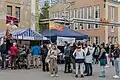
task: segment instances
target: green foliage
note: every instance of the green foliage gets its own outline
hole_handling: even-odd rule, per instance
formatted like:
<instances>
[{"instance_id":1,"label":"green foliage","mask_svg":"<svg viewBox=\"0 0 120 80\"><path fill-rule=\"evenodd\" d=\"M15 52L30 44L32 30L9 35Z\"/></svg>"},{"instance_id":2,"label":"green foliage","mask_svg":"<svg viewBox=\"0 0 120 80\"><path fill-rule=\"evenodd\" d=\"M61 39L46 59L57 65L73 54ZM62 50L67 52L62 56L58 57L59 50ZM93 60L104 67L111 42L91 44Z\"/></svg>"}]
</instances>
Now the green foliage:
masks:
<instances>
[{"instance_id":1,"label":"green foliage","mask_svg":"<svg viewBox=\"0 0 120 80\"><path fill-rule=\"evenodd\" d=\"M44 5L41 9L42 12L39 14L41 15L40 19L48 19L49 17L49 5L46 1Z\"/></svg>"},{"instance_id":2,"label":"green foliage","mask_svg":"<svg viewBox=\"0 0 120 80\"><path fill-rule=\"evenodd\" d=\"M49 19L49 3L47 2L46 1L44 5L41 9L41 11L40 15L39 20L45 19ZM47 24L41 24L40 22L39 27L40 32L41 31L47 28Z\"/></svg>"},{"instance_id":3,"label":"green foliage","mask_svg":"<svg viewBox=\"0 0 120 80\"><path fill-rule=\"evenodd\" d=\"M40 24L39 26L39 30L40 32L48 27L48 25L46 24Z\"/></svg>"}]
</instances>

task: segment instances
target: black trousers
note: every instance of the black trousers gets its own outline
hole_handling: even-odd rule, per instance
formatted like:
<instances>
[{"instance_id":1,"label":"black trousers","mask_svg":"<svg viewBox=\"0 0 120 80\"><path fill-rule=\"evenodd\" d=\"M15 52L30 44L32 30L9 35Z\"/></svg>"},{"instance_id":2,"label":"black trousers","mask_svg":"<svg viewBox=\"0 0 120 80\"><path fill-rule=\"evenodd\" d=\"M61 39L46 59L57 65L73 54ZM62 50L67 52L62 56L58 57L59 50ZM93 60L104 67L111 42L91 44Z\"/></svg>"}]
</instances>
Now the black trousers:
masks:
<instances>
[{"instance_id":1,"label":"black trousers","mask_svg":"<svg viewBox=\"0 0 120 80\"><path fill-rule=\"evenodd\" d=\"M93 71L92 67L92 63L86 63L86 67L87 75L92 75L92 69Z\"/></svg>"},{"instance_id":2,"label":"black trousers","mask_svg":"<svg viewBox=\"0 0 120 80\"><path fill-rule=\"evenodd\" d=\"M43 71L49 71L49 67L48 63L45 62L45 60L42 60L43 66Z\"/></svg>"},{"instance_id":3,"label":"black trousers","mask_svg":"<svg viewBox=\"0 0 120 80\"><path fill-rule=\"evenodd\" d=\"M65 72L70 72L71 67L70 63L71 63L70 57L65 57Z\"/></svg>"}]
</instances>

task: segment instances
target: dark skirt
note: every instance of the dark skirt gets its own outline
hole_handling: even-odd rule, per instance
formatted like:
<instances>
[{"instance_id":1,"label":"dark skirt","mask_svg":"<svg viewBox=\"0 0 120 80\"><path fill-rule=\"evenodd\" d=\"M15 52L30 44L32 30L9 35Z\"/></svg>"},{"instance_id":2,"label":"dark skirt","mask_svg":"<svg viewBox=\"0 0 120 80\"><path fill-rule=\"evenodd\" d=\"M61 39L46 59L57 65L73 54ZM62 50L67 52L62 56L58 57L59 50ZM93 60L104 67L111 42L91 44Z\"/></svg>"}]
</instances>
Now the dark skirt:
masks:
<instances>
[{"instance_id":1,"label":"dark skirt","mask_svg":"<svg viewBox=\"0 0 120 80\"><path fill-rule=\"evenodd\" d=\"M85 61L85 59L75 59L75 63L84 63Z\"/></svg>"},{"instance_id":2,"label":"dark skirt","mask_svg":"<svg viewBox=\"0 0 120 80\"><path fill-rule=\"evenodd\" d=\"M106 59L100 59L100 66L106 66L107 62Z\"/></svg>"}]
</instances>

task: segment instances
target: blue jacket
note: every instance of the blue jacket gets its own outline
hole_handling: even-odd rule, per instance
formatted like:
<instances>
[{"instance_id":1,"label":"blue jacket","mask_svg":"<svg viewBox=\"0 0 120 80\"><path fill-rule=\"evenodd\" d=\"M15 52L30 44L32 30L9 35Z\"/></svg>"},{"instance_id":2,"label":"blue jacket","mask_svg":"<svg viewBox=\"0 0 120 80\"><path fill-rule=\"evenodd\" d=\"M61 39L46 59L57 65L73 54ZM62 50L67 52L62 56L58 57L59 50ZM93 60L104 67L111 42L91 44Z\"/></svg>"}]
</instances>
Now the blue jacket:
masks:
<instances>
[{"instance_id":1,"label":"blue jacket","mask_svg":"<svg viewBox=\"0 0 120 80\"><path fill-rule=\"evenodd\" d=\"M36 46L33 46L32 49L32 55L40 55L41 51L40 53L40 46L39 48L36 44Z\"/></svg>"}]
</instances>

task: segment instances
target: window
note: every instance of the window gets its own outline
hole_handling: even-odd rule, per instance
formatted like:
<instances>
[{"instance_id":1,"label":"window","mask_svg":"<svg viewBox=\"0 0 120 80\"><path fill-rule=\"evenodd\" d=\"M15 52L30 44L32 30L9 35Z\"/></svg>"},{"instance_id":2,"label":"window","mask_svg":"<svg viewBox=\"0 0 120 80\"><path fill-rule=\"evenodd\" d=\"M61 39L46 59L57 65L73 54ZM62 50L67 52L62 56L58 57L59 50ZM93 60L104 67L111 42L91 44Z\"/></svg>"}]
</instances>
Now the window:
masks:
<instances>
[{"instance_id":1,"label":"window","mask_svg":"<svg viewBox=\"0 0 120 80\"><path fill-rule=\"evenodd\" d=\"M116 43L115 42L115 38L113 36L111 39L112 44Z\"/></svg>"},{"instance_id":2,"label":"window","mask_svg":"<svg viewBox=\"0 0 120 80\"><path fill-rule=\"evenodd\" d=\"M91 29L92 28L92 24L87 24L87 29Z\"/></svg>"},{"instance_id":3,"label":"window","mask_svg":"<svg viewBox=\"0 0 120 80\"><path fill-rule=\"evenodd\" d=\"M95 44L99 44L100 42L100 37L94 37L94 42Z\"/></svg>"},{"instance_id":4,"label":"window","mask_svg":"<svg viewBox=\"0 0 120 80\"><path fill-rule=\"evenodd\" d=\"M81 23L79 25L80 30L84 30L84 25L85 24Z\"/></svg>"},{"instance_id":5,"label":"window","mask_svg":"<svg viewBox=\"0 0 120 80\"><path fill-rule=\"evenodd\" d=\"M99 29L100 27L100 25L99 24L95 24L94 27L95 29Z\"/></svg>"},{"instance_id":6,"label":"window","mask_svg":"<svg viewBox=\"0 0 120 80\"><path fill-rule=\"evenodd\" d=\"M111 7L110 12L111 16L111 20L114 21L114 7Z\"/></svg>"},{"instance_id":7,"label":"window","mask_svg":"<svg viewBox=\"0 0 120 80\"><path fill-rule=\"evenodd\" d=\"M63 19L65 14L64 13L64 9L62 12L62 17Z\"/></svg>"},{"instance_id":8,"label":"window","mask_svg":"<svg viewBox=\"0 0 120 80\"><path fill-rule=\"evenodd\" d=\"M84 8L81 8L80 11L80 18L83 19L84 19L84 10L85 12Z\"/></svg>"},{"instance_id":9,"label":"window","mask_svg":"<svg viewBox=\"0 0 120 80\"><path fill-rule=\"evenodd\" d=\"M54 18L54 12L52 12L52 14L51 18Z\"/></svg>"},{"instance_id":10,"label":"window","mask_svg":"<svg viewBox=\"0 0 120 80\"><path fill-rule=\"evenodd\" d=\"M53 14L54 16L55 19L55 13Z\"/></svg>"},{"instance_id":11,"label":"window","mask_svg":"<svg viewBox=\"0 0 120 80\"><path fill-rule=\"evenodd\" d=\"M74 30L78 30L78 23L74 23Z\"/></svg>"},{"instance_id":12,"label":"window","mask_svg":"<svg viewBox=\"0 0 120 80\"><path fill-rule=\"evenodd\" d=\"M91 19L92 17L92 7L88 7L87 10L87 19Z\"/></svg>"},{"instance_id":13,"label":"window","mask_svg":"<svg viewBox=\"0 0 120 80\"><path fill-rule=\"evenodd\" d=\"M71 12L67 11L65 16L67 20L68 18L69 20L69 13Z\"/></svg>"},{"instance_id":14,"label":"window","mask_svg":"<svg viewBox=\"0 0 120 80\"><path fill-rule=\"evenodd\" d=\"M12 6L7 6L7 15L13 16L12 15Z\"/></svg>"},{"instance_id":15,"label":"window","mask_svg":"<svg viewBox=\"0 0 120 80\"><path fill-rule=\"evenodd\" d=\"M88 37L89 44L92 44L92 37Z\"/></svg>"},{"instance_id":16,"label":"window","mask_svg":"<svg viewBox=\"0 0 120 80\"><path fill-rule=\"evenodd\" d=\"M100 6L98 5L96 6L94 6L94 18L99 19L100 17Z\"/></svg>"},{"instance_id":17,"label":"window","mask_svg":"<svg viewBox=\"0 0 120 80\"><path fill-rule=\"evenodd\" d=\"M59 18L59 12L56 12L56 18Z\"/></svg>"},{"instance_id":18,"label":"window","mask_svg":"<svg viewBox=\"0 0 120 80\"><path fill-rule=\"evenodd\" d=\"M78 9L74 9L74 18L78 18Z\"/></svg>"},{"instance_id":19,"label":"window","mask_svg":"<svg viewBox=\"0 0 120 80\"><path fill-rule=\"evenodd\" d=\"M62 18L62 10L59 14L60 18Z\"/></svg>"},{"instance_id":20,"label":"window","mask_svg":"<svg viewBox=\"0 0 120 80\"><path fill-rule=\"evenodd\" d=\"M111 32L114 32L114 26L111 27Z\"/></svg>"},{"instance_id":21,"label":"window","mask_svg":"<svg viewBox=\"0 0 120 80\"><path fill-rule=\"evenodd\" d=\"M20 23L20 7L16 7L15 11L16 9L16 17Z\"/></svg>"}]
</instances>

